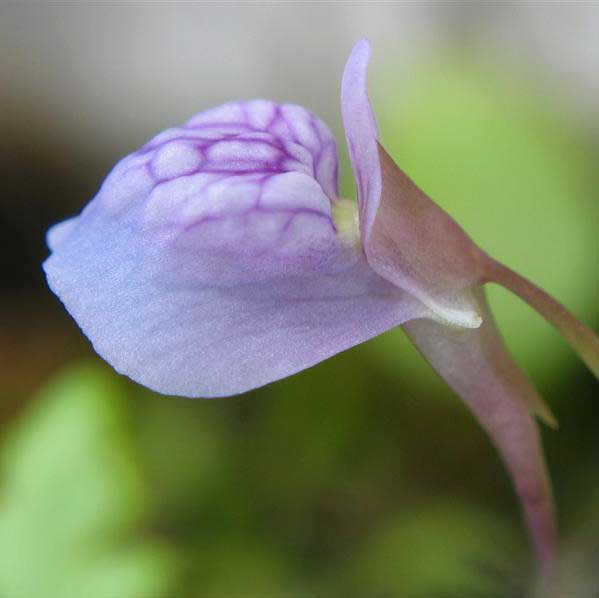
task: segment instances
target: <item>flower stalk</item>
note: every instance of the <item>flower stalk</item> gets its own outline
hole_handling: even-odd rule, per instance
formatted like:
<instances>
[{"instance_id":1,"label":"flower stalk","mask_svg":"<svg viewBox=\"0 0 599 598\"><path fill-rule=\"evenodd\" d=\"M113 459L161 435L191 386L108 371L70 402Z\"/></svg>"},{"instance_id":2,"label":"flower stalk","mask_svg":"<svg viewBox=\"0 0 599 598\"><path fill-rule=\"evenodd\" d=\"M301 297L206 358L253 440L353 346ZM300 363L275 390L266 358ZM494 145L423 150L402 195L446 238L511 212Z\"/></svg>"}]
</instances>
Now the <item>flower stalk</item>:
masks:
<instances>
[{"instance_id":1,"label":"flower stalk","mask_svg":"<svg viewBox=\"0 0 599 598\"><path fill-rule=\"evenodd\" d=\"M599 337L580 321L559 302L542 289L526 278L504 265L490 258L486 269L488 281L497 283L509 290L523 300L543 317L548 322L556 328L594 375L599 380Z\"/></svg>"}]
</instances>

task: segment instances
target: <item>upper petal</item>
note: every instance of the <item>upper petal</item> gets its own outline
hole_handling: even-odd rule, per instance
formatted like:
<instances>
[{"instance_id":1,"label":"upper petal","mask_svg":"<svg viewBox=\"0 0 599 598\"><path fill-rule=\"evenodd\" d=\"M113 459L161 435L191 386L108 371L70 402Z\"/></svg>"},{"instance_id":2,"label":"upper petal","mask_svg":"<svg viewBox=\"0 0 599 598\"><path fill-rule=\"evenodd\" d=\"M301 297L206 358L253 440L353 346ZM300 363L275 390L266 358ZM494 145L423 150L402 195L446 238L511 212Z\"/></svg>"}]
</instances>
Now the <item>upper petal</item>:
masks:
<instances>
[{"instance_id":1,"label":"upper petal","mask_svg":"<svg viewBox=\"0 0 599 598\"><path fill-rule=\"evenodd\" d=\"M364 251L372 268L399 287L411 293L426 305L435 319L456 325L470 327L480 325L481 320L468 288L480 283L479 251L447 215L424 195L397 167L386 153L381 154L375 117L367 93L367 69L370 56L370 43L362 39L353 48L344 71L341 96L343 119L349 151L358 189L360 228Z\"/></svg>"},{"instance_id":2,"label":"upper petal","mask_svg":"<svg viewBox=\"0 0 599 598\"><path fill-rule=\"evenodd\" d=\"M363 39L354 46L344 69L341 91L341 104L343 121L348 149L357 186L360 218L360 227L362 239L366 243L373 225L380 201L381 191L381 173L377 143L379 135L375 117L370 104L367 91L367 69L370 58L371 50L369 40Z\"/></svg>"},{"instance_id":3,"label":"upper petal","mask_svg":"<svg viewBox=\"0 0 599 598\"><path fill-rule=\"evenodd\" d=\"M49 283L100 354L120 372L157 391L187 396L220 396L238 393L291 374L414 317L423 316L423 306L377 275L368 265L361 252L338 237L331 215L331 201L336 195L336 157L334 143L325 125L303 108L260 101L243 104L229 104L194 117L185 127L167 130L117 165L98 193L79 217L53 229L48 236L53 254L43 263Z\"/></svg>"}]
</instances>

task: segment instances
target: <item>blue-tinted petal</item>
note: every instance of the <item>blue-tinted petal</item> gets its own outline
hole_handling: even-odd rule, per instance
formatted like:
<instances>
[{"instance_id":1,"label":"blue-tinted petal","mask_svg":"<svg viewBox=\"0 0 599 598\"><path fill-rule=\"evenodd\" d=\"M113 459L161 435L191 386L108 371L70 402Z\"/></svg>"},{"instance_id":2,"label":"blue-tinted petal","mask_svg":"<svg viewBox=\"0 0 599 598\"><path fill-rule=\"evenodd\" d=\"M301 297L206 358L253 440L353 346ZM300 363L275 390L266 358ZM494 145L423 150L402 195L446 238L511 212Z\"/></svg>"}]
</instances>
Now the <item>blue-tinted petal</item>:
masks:
<instances>
[{"instance_id":1,"label":"blue-tinted petal","mask_svg":"<svg viewBox=\"0 0 599 598\"><path fill-rule=\"evenodd\" d=\"M76 228L44 264L50 286L63 302L101 356L120 372L153 389L166 394L209 397L236 394L297 372L422 313L420 306L375 274L358 254L352 262L341 250L328 252L325 269L237 284L215 284L209 280L222 274L212 272L208 255L175 246L167 249L136 230L137 224L127 219L116 222L104 213L83 214ZM195 272L195 265L207 278ZM217 261L214 267L218 270L223 266Z\"/></svg>"},{"instance_id":2,"label":"blue-tinted petal","mask_svg":"<svg viewBox=\"0 0 599 598\"><path fill-rule=\"evenodd\" d=\"M54 229L48 236L53 252L44 264L49 284L102 356L119 371L159 392L189 396L220 396L242 392L296 372L423 313L424 308L371 270L361 251L338 236L330 211L336 195L337 161L334 143L326 125L302 108L259 101L244 104L230 104L196 116L185 127L167 130L117 165L96 196L78 218Z\"/></svg>"}]
</instances>

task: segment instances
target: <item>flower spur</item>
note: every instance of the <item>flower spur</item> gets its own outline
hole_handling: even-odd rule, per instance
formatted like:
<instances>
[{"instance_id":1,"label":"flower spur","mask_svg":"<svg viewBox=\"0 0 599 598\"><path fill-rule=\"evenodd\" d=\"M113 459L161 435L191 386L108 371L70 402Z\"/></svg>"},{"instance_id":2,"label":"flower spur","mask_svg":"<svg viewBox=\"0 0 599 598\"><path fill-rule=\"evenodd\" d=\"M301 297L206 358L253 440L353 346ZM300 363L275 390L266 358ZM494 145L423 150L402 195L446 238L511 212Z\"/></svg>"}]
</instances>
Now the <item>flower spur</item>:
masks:
<instances>
[{"instance_id":1,"label":"flower spur","mask_svg":"<svg viewBox=\"0 0 599 598\"><path fill-rule=\"evenodd\" d=\"M102 357L118 371L158 392L193 397L217 397L240 393L295 373L400 324L426 359L468 405L493 440L513 479L539 561L548 573L555 557L556 533L552 495L534 415L555 426L551 412L507 352L490 314L483 287L488 281L502 284L523 298L560 331L595 374L599 376L599 339L546 293L485 254L443 210L427 197L398 167L382 147L367 93L366 74L371 48L364 39L355 45L344 71L341 98L343 122L358 191L358 205L338 198L336 143L325 123L300 106L260 100L230 103L197 115L183 126L168 129L118 163L80 215L52 227L47 234L51 255L43 263L49 284Z\"/></svg>"}]
</instances>

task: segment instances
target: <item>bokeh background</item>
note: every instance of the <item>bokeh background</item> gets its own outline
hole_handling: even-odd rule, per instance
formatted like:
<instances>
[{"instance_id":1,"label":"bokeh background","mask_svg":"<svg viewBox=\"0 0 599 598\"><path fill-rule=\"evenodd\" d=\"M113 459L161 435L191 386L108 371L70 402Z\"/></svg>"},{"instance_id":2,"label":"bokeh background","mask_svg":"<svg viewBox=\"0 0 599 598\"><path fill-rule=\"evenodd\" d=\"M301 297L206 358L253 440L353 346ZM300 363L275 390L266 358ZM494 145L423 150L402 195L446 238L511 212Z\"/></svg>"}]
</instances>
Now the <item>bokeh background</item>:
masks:
<instances>
[{"instance_id":1,"label":"bokeh background","mask_svg":"<svg viewBox=\"0 0 599 598\"><path fill-rule=\"evenodd\" d=\"M510 348L541 390L560 421L560 432L542 432L556 489L563 546L559 587L541 587L535 578L518 506L498 456L471 416L396 330L300 374L240 397L215 402L157 396L115 374L95 356L73 322L45 286L40 264L46 254L44 233L49 225L78 211L89 200L112 165L157 132L228 100L260 97L302 104L319 114L342 140L339 100L340 75L351 45L363 35L372 40L371 92L385 144L401 166L490 252L543 286L595 329L599 326L599 3L78 3L1 2L0 7L0 491L0 595L4 598L176 598L597 597L599 576L599 386L554 331L524 305L499 289L491 289L491 300ZM355 196L346 155L342 152L342 187L346 196Z\"/></svg>"}]
</instances>

